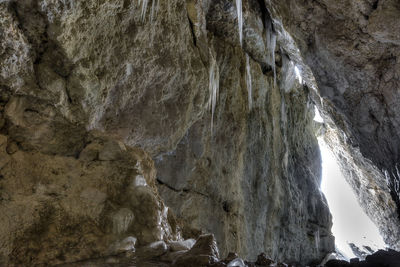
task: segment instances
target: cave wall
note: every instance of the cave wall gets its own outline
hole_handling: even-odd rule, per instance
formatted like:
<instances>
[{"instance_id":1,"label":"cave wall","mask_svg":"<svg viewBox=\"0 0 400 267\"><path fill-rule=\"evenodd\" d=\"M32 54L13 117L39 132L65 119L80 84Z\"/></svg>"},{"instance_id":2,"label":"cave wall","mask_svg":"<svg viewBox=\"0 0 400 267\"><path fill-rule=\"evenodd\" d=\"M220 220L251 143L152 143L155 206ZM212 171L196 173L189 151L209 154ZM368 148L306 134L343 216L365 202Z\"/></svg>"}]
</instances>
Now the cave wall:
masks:
<instances>
[{"instance_id":1,"label":"cave wall","mask_svg":"<svg viewBox=\"0 0 400 267\"><path fill-rule=\"evenodd\" d=\"M243 42L239 38L237 12L234 1L152 0L143 12L143 2L122 0L98 1L39 0L35 1L1 1L0 6L0 73L1 107L0 112L1 154L0 158L1 212L6 215L1 222L1 261L5 264L20 264L61 263L103 256L114 252L125 237L136 236L140 246L157 240L169 240L180 238L172 212L168 212L157 191L176 215L184 236L191 237L203 232L214 233L223 256L234 250L243 257L252 258L265 251L275 259L304 264L319 260L335 248L331 231L331 218L325 199L319 190L321 170L318 146L312 127L311 78L302 83L295 79L294 64L302 64L297 48L283 27L274 29L267 6L261 1L243 1ZM128 217L129 225L119 226ZM276 46L270 36L278 38ZM211 95L218 92L214 102Z\"/></svg>"},{"instance_id":2,"label":"cave wall","mask_svg":"<svg viewBox=\"0 0 400 267\"><path fill-rule=\"evenodd\" d=\"M360 1L336 1L324 0L309 2L311 1L265 1L275 18L280 18L297 43L306 62L314 74L318 87L313 99L321 111L328 126L328 133L326 140L336 154L348 181L352 186L364 210L377 225L387 244L393 248L400 249L399 210L400 206L399 183L400 179L398 169L400 144L399 129L399 112L397 106L400 99L399 85L400 69L399 52L400 30L400 7L399 2L394 0Z\"/></svg>"},{"instance_id":3,"label":"cave wall","mask_svg":"<svg viewBox=\"0 0 400 267\"><path fill-rule=\"evenodd\" d=\"M290 48L283 37L278 38L277 57L277 83L275 87L273 72L265 57L269 53L266 35L268 27L263 25L261 9L258 2L244 2L244 30L243 49L238 48L238 39L232 41L231 33L236 34L235 4L228 1L214 1L206 16L207 26L216 36L212 44L216 52L220 73L219 98L215 113L211 133L210 114L195 123L174 150L155 157L160 192L163 198L190 227L189 232L201 229L215 233L222 253L237 251L246 258L255 258L261 250L277 259L293 262L309 263L311 259L321 258L326 251L333 250L333 241L330 231L331 219L326 202L319 189L321 171L318 147L312 128L313 110L308 90L296 81L287 93L282 87L287 73L283 71L281 55L285 55ZM250 55L253 107L249 109L246 83L246 52ZM223 10L231 12L231 20L225 20Z\"/></svg>"}]
</instances>

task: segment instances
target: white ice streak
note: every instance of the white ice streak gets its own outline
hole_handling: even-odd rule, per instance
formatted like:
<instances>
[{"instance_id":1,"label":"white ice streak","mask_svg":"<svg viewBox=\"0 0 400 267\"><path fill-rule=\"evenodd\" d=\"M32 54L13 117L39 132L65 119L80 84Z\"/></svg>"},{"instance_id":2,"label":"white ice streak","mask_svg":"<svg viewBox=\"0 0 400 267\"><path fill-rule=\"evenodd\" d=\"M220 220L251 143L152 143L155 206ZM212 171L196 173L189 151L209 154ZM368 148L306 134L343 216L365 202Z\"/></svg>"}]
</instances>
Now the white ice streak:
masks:
<instances>
[{"instance_id":1,"label":"white ice streak","mask_svg":"<svg viewBox=\"0 0 400 267\"><path fill-rule=\"evenodd\" d=\"M144 22L145 22L146 18L146 15L149 4L149 0L139 0L139 6L141 3L141 21ZM150 12L150 19L151 23L153 21L155 16L157 16L158 11L159 7L159 0L152 0L152 4Z\"/></svg>"},{"instance_id":2,"label":"white ice streak","mask_svg":"<svg viewBox=\"0 0 400 267\"><path fill-rule=\"evenodd\" d=\"M314 118L313 120L320 123L323 123L324 121L319 112L318 108L315 106L314 107L314 112L315 110L314 115L315 113Z\"/></svg>"},{"instance_id":3,"label":"white ice streak","mask_svg":"<svg viewBox=\"0 0 400 267\"><path fill-rule=\"evenodd\" d=\"M240 45L242 45L243 33L243 21L242 4L242 0L236 0L236 5L238 21L238 27L239 35Z\"/></svg>"},{"instance_id":4,"label":"white ice streak","mask_svg":"<svg viewBox=\"0 0 400 267\"><path fill-rule=\"evenodd\" d=\"M301 73L298 67L296 65L295 67L295 71L296 77L298 80L301 85L302 83L302 78Z\"/></svg>"},{"instance_id":5,"label":"white ice streak","mask_svg":"<svg viewBox=\"0 0 400 267\"><path fill-rule=\"evenodd\" d=\"M315 247L317 251L319 251L320 239L320 232L318 228L317 231L314 232Z\"/></svg>"},{"instance_id":6,"label":"white ice streak","mask_svg":"<svg viewBox=\"0 0 400 267\"><path fill-rule=\"evenodd\" d=\"M209 94L208 109L211 109L212 114L211 121L211 133L213 130L213 123L216 104L218 99L219 91L219 68L217 62L215 58L210 51L210 56L211 60L209 72Z\"/></svg>"},{"instance_id":7,"label":"white ice streak","mask_svg":"<svg viewBox=\"0 0 400 267\"><path fill-rule=\"evenodd\" d=\"M283 54L282 56L282 60L281 79L281 88L283 88L286 93L290 91L294 86L295 81L296 79L296 75L294 63L289 59L287 55Z\"/></svg>"},{"instance_id":8,"label":"white ice streak","mask_svg":"<svg viewBox=\"0 0 400 267\"><path fill-rule=\"evenodd\" d=\"M249 56L250 55L246 54L246 84L248 92L248 100L249 110L251 110L253 105L252 100L252 83L251 72Z\"/></svg>"},{"instance_id":9,"label":"white ice streak","mask_svg":"<svg viewBox=\"0 0 400 267\"><path fill-rule=\"evenodd\" d=\"M230 262L229 262L227 266L230 267L244 267L246 266L243 260L239 258L237 258L235 259Z\"/></svg>"}]
</instances>

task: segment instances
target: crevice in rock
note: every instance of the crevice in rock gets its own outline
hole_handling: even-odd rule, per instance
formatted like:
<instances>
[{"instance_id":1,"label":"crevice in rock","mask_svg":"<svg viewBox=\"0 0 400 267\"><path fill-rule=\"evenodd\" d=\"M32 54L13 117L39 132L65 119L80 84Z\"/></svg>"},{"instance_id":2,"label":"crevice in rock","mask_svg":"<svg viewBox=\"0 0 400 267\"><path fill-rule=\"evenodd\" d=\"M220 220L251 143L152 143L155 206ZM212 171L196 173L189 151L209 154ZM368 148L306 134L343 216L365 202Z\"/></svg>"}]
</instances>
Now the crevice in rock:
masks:
<instances>
[{"instance_id":1,"label":"crevice in rock","mask_svg":"<svg viewBox=\"0 0 400 267\"><path fill-rule=\"evenodd\" d=\"M374 10L376 10L378 8L379 0L377 0L373 3L372 8Z\"/></svg>"},{"instance_id":2,"label":"crevice in rock","mask_svg":"<svg viewBox=\"0 0 400 267\"><path fill-rule=\"evenodd\" d=\"M175 192L180 193L194 193L205 197L209 197L209 196L205 194L198 191L185 188L181 189L177 189L170 185L164 182L157 178L156 180L158 184L165 186L169 189Z\"/></svg>"},{"instance_id":3,"label":"crevice in rock","mask_svg":"<svg viewBox=\"0 0 400 267\"><path fill-rule=\"evenodd\" d=\"M197 46L197 41L194 28L194 25L189 16L187 16L189 23L189 25L192 36L194 46L198 47Z\"/></svg>"}]
</instances>

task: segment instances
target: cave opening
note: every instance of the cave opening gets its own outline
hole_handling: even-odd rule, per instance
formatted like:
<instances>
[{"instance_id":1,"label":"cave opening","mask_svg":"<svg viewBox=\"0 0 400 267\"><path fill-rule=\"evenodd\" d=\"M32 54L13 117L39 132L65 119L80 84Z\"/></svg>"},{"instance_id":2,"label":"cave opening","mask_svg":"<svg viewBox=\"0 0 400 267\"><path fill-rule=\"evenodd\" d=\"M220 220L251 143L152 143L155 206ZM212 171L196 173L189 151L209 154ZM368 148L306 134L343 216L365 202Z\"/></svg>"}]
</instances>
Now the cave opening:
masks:
<instances>
[{"instance_id":1,"label":"cave opening","mask_svg":"<svg viewBox=\"0 0 400 267\"><path fill-rule=\"evenodd\" d=\"M360 205L354 192L350 185L346 180L342 172L335 156L321 135L318 139L321 154L322 170L322 179L320 188L327 200L332 217L332 232L335 237L335 245L337 254L347 260L354 258L365 258L366 255L370 254L379 249L384 249L386 245L377 227L367 215ZM319 113L317 108L315 108L315 116L314 120L319 123L323 123L323 119Z\"/></svg>"}]
</instances>

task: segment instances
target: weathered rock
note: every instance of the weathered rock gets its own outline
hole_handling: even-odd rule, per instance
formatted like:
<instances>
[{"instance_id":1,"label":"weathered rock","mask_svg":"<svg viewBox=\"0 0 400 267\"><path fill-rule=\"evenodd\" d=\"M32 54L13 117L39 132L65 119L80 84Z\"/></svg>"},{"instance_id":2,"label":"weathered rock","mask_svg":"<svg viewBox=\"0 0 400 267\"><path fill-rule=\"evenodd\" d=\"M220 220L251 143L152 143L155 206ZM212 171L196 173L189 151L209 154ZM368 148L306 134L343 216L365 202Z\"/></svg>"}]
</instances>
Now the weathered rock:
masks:
<instances>
[{"instance_id":1,"label":"weathered rock","mask_svg":"<svg viewBox=\"0 0 400 267\"><path fill-rule=\"evenodd\" d=\"M264 266L268 266L274 263L274 261L266 256L265 253L263 253L259 255L258 254L256 264L259 265Z\"/></svg>"},{"instance_id":2,"label":"weathered rock","mask_svg":"<svg viewBox=\"0 0 400 267\"><path fill-rule=\"evenodd\" d=\"M146 246L142 247L137 250L137 253L138 257L145 259L150 259L158 257L166 253L168 249L167 244L163 241L156 241Z\"/></svg>"},{"instance_id":3,"label":"weathered rock","mask_svg":"<svg viewBox=\"0 0 400 267\"><path fill-rule=\"evenodd\" d=\"M171 250L173 251L190 250L193 246L195 244L196 240L192 239L186 239L188 240L176 241L171 241L167 244L169 245Z\"/></svg>"},{"instance_id":4,"label":"weathered rock","mask_svg":"<svg viewBox=\"0 0 400 267\"><path fill-rule=\"evenodd\" d=\"M7 255L3 264L56 264L88 257L103 257L110 245L132 235L138 238L137 246L145 246L158 240L181 239L176 234L177 222L158 196L155 184L155 169L148 153L156 160L157 178L162 195L189 233L213 232L224 256L230 251L237 251L240 256L252 260L263 250L276 261L305 264L319 261L329 252L334 250L330 215L325 199L319 190L320 176L320 158L312 124L314 100L330 116L333 133L327 130L331 144L340 144L337 154L343 154L354 186L363 203L370 203L370 216L375 216L391 245L396 246L399 231L396 209L396 188L400 122L396 105L398 98L398 6L396 0L378 1L375 8L373 1L243 1L243 43L239 43L238 21L235 0L103 1L40 0L36 1L0 1L0 131L17 149L0 151L1 172L5 171L1 192L3 214L16 216L18 230L6 217L0 222L2 237L1 255ZM196 258L190 251L182 259L183 264L209 264L216 261L215 251ZM296 45L279 22L279 16L295 38L304 56L304 63ZM303 73L304 82L295 79L295 65ZM304 64L311 67L319 86L317 94L312 75ZM100 130L105 137L90 136L89 130ZM383 168L388 170L390 193L385 182ZM84 237L78 242L78 233Z\"/></svg>"},{"instance_id":5,"label":"weathered rock","mask_svg":"<svg viewBox=\"0 0 400 267\"><path fill-rule=\"evenodd\" d=\"M311 123L313 114L309 109L312 105L308 96L308 89L294 79L287 93L281 86L289 75L281 68L282 62L276 61L277 87L274 82L274 73L265 56L271 53L266 41L268 19L262 14L263 6L256 1L243 2L244 21L244 51L240 46L238 40L232 39L232 31L237 30L236 11L233 1L213 1L206 16L207 27L217 38L213 43L219 66L219 99L215 110L212 131L210 125L212 114L203 118L192 126L176 148L155 158L160 184L159 189L162 196L179 217L193 228L215 233L222 256L233 250L244 258L255 260L260 251L264 251L274 259L305 264L317 259L322 260L326 253L334 250L333 241L330 231L331 219L325 199L319 190L320 176L320 158ZM284 30L277 45L277 61L291 53L296 47L288 47ZM247 69L246 52L249 56L252 91L252 109L249 108L248 91L245 85L248 77L243 70ZM317 248L315 243L319 231L321 240Z\"/></svg>"},{"instance_id":6,"label":"weathered rock","mask_svg":"<svg viewBox=\"0 0 400 267\"><path fill-rule=\"evenodd\" d=\"M140 150L127 147L123 158L118 161L89 161L79 160L73 157L48 155L38 152L18 151L11 155L6 154L4 140L1 153L8 157L8 163L0 169L1 181L1 192L9 194L9 200L2 197L0 210L2 214L0 235L2 242L0 249L1 266L21 266L46 264L50 262L54 264L79 261L85 259L103 257L135 249L136 240L133 236L137 236L139 244L149 242L148 232L156 233L166 240L177 238L177 231L169 226L167 215L163 212L164 206L157 194L154 184L155 175L151 159L148 155ZM128 186L136 175L140 175L147 180L147 195L154 194L149 198L141 198L143 207L148 209L144 215L130 200L136 194ZM151 224L148 220L139 220L149 214L159 214ZM103 137L95 137L101 141L96 144L103 150L103 144L111 141ZM167 246L163 242L164 252Z\"/></svg>"},{"instance_id":7,"label":"weathered rock","mask_svg":"<svg viewBox=\"0 0 400 267\"><path fill-rule=\"evenodd\" d=\"M203 235L199 237L193 247L188 251L174 261L173 265L176 266L188 267L191 266L206 266L210 265L219 261L219 253L217 245L213 235L209 234L207 235Z\"/></svg>"},{"instance_id":8,"label":"weathered rock","mask_svg":"<svg viewBox=\"0 0 400 267\"><path fill-rule=\"evenodd\" d=\"M367 214L378 226L387 244L394 248L400 249L400 230L399 226L400 206L400 196L397 189L400 180L397 169L400 158L400 112L396 107L400 97L399 87L400 67L399 2L394 0L376 1L317 1L276 0L265 2L273 17L280 18L297 42L306 62L311 69L318 85L318 90L312 92L314 101L318 106L331 130L327 139L341 164L349 183L351 184Z\"/></svg>"},{"instance_id":9,"label":"weathered rock","mask_svg":"<svg viewBox=\"0 0 400 267\"><path fill-rule=\"evenodd\" d=\"M228 256L223 260L225 261L223 262L228 263L235 259L239 257L237 253L233 252L229 252Z\"/></svg>"},{"instance_id":10,"label":"weathered rock","mask_svg":"<svg viewBox=\"0 0 400 267\"><path fill-rule=\"evenodd\" d=\"M171 263L175 261L178 258L187 252L187 250L179 250L181 251L168 252L165 254L161 256L160 260L164 262L168 262Z\"/></svg>"},{"instance_id":11,"label":"weathered rock","mask_svg":"<svg viewBox=\"0 0 400 267\"><path fill-rule=\"evenodd\" d=\"M354 267L393 267L400 266L400 253L392 250L385 251L380 249L379 251L367 256L365 260L361 261L357 258L351 259L350 263L346 261L340 260L332 260L328 261L325 265L327 267L345 267L349 266Z\"/></svg>"},{"instance_id":12,"label":"weathered rock","mask_svg":"<svg viewBox=\"0 0 400 267\"><path fill-rule=\"evenodd\" d=\"M120 241L117 241L114 246L113 251L116 254L118 254L129 251L131 252L135 252L135 247L137 240L135 237L129 236Z\"/></svg>"}]
</instances>

